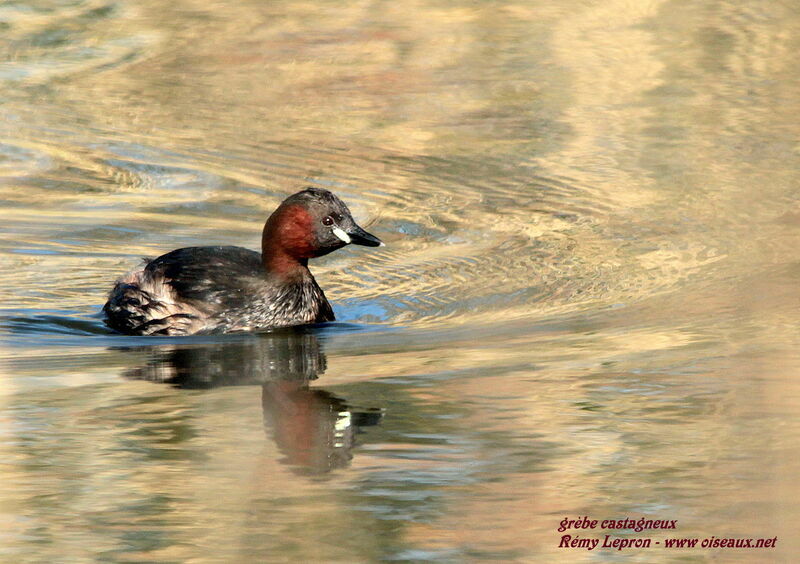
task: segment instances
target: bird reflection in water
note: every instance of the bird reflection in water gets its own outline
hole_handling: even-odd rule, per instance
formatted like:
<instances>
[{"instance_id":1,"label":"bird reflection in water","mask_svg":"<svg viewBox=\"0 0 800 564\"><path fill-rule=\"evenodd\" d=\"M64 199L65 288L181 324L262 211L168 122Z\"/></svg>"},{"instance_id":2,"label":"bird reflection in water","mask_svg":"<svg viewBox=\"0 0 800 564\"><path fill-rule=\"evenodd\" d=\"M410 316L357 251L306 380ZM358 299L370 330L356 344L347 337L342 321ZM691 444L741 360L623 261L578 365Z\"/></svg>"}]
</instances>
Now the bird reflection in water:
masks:
<instances>
[{"instance_id":1,"label":"bird reflection in water","mask_svg":"<svg viewBox=\"0 0 800 564\"><path fill-rule=\"evenodd\" d=\"M349 465L356 436L362 428L378 424L383 416L380 408L353 408L343 399L323 389L310 387L309 383L325 372L326 360L321 341L310 328L295 328L251 336L241 339L202 345L170 346L151 349L153 355L146 365L127 371L125 377L166 383L183 389L203 389L223 386L262 385L262 405L265 427L286 457L285 462L298 473L322 474Z\"/></svg>"}]
</instances>

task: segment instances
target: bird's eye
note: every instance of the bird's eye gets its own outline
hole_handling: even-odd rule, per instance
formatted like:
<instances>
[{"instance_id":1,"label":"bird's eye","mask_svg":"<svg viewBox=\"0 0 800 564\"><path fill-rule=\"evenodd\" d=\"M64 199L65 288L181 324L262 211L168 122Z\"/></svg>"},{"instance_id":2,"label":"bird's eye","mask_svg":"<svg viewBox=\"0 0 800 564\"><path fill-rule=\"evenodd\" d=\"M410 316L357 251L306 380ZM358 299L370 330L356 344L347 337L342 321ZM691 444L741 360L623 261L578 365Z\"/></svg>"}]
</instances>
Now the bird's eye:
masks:
<instances>
[{"instance_id":1,"label":"bird's eye","mask_svg":"<svg viewBox=\"0 0 800 564\"><path fill-rule=\"evenodd\" d=\"M327 226L333 225L334 221L333 217L329 216L326 216L323 220L323 224Z\"/></svg>"}]
</instances>

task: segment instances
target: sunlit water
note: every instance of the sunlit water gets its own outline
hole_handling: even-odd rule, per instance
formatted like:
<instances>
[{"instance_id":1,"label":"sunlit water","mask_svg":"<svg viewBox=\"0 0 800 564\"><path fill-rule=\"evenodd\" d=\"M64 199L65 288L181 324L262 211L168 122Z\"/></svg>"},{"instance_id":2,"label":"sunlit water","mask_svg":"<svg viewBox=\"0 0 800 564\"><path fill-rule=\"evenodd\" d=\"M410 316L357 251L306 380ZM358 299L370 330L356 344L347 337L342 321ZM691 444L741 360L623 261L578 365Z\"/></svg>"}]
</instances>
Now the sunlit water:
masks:
<instances>
[{"instance_id":1,"label":"sunlit water","mask_svg":"<svg viewBox=\"0 0 800 564\"><path fill-rule=\"evenodd\" d=\"M78 561L238 562L245 561L791 561L798 551L798 318L800 270L800 75L797 55L800 18L792 3L650 1L477 3L473 2L122 2L46 0L0 4L0 359L0 559L11 562ZM307 185L331 188L349 204L359 222L388 243L381 249L349 248L314 262L311 269L335 306L338 322L305 330L195 338L129 338L107 333L98 313L113 280L145 257L192 244L231 244L257 248L264 219L285 196ZM663 544L631 549L559 549L562 518L677 519L677 530L622 534ZM775 549L663 549L667 537L779 537ZM573 535L598 539L608 532L572 530Z\"/></svg>"}]
</instances>

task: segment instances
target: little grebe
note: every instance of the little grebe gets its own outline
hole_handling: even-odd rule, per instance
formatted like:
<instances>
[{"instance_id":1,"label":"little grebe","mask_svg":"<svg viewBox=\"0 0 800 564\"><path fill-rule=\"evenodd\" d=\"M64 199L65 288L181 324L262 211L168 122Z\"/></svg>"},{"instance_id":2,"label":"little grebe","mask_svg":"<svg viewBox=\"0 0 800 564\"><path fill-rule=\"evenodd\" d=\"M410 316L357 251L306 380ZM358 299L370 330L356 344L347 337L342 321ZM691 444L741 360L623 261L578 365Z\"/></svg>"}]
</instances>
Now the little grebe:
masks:
<instances>
[{"instance_id":1,"label":"little grebe","mask_svg":"<svg viewBox=\"0 0 800 564\"><path fill-rule=\"evenodd\" d=\"M347 206L329 190L308 188L287 198L269 217L263 229L261 253L234 246L191 247L178 249L146 262L117 281L103 309L108 327L123 333L133 335L183 335L254 330L331 321L335 319L331 306L306 265L309 259L322 256L351 243L368 246L383 246L382 242L356 224Z\"/></svg>"}]
</instances>

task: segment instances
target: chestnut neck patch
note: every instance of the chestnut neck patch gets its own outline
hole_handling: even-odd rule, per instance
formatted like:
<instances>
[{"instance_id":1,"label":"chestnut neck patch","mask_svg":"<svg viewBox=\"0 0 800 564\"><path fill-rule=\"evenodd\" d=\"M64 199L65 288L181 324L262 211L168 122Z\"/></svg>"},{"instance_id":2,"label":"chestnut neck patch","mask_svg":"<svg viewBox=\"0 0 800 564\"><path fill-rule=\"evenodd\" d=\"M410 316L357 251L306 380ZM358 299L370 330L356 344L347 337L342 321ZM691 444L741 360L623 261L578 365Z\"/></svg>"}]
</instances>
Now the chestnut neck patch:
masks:
<instances>
[{"instance_id":1,"label":"chestnut neck patch","mask_svg":"<svg viewBox=\"0 0 800 564\"><path fill-rule=\"evenodd\" d=\"M316 250L315 222L310 212L303 206L295 204L280 208L270 216L264 228L262 239L262 258L265 268L269 272L283 275L287 275L306 267L308 259L315 256Z\"/></svg>"}]
</instances>

